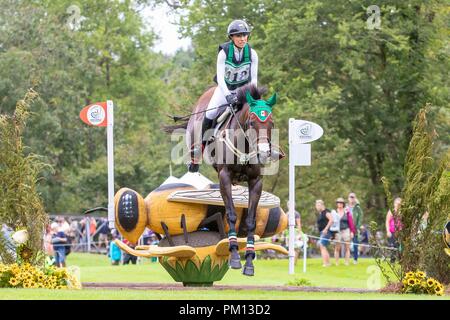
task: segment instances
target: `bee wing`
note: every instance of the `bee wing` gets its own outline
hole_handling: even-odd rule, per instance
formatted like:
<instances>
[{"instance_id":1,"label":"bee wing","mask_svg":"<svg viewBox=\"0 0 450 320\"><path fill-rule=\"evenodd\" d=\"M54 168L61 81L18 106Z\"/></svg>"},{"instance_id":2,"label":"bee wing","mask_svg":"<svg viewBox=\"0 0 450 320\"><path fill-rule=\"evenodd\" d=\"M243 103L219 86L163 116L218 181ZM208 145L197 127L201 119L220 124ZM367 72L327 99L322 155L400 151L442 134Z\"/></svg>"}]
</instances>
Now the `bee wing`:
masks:
<instances>
[{"instance_id":1,"label":"bee wing","mask_svg":"<svg viewBox=\"0 0 450 320\"><path fill-rule=\"evenodd\" d=\"M120 250L121 249L128 253L136 256L145 257L155 257L170 256L182 258L189 258L195 255L196 253L195 249L192 247L184 245L183 246L167 247L159 247L155 245L147 246L142 246L136 247L140 249L133 249L119 240L117 239L113 241L119 246Z\"/></svg>"},{"instance_id":2,"label":"bee wing","mask_svg":"<svg viewBox=\"0 0 450 320\"><path fill-rule=\"evenodd\" d=\"M215 249L216 255L221 256L227 256L230 254L229 251L229 240L227 239L223 239L219 242L218 242ZM247 241L247 238L237 238L237 242L239 249L240 250L241 250L245 249ZM259 236L255 235L254 237L255 241L259 240ZM256 243L255 246L256 248Z\"/></svg>"}]
</instances>

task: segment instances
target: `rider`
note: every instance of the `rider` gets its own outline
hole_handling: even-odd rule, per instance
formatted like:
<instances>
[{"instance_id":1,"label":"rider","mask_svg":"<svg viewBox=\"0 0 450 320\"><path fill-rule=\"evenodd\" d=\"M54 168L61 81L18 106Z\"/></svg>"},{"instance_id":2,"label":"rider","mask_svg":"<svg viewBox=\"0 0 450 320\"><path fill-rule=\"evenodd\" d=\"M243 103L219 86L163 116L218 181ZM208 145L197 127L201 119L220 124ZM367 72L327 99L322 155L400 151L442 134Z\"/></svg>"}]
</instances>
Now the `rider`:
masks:
<instances>
[{"instance_id":1,"label":"rider","mask_svg":"<svg viewBox=\"0 0 450 320\"><path fill-rule=\"evenodd\" d=\"M217 60L217 72L215 80L218 84L209 102L202 125L202 140L201 151L198 145L193 145L191 152L192 158L191 163L189 166L189 171L198 171L198 160L202 153L208 139L205 135L206 131L211 128L214 120L218 115L221 108L216 108L226 104L234 105L238 102L237 93L237 89L249 83L257 86L258 58L256 51L249 46L248 39L251 32L249 25L244 20L234 20L229 25L227 31L228 37L231 41L224 43L219 46Z\"/></svg>"}]
</instances>

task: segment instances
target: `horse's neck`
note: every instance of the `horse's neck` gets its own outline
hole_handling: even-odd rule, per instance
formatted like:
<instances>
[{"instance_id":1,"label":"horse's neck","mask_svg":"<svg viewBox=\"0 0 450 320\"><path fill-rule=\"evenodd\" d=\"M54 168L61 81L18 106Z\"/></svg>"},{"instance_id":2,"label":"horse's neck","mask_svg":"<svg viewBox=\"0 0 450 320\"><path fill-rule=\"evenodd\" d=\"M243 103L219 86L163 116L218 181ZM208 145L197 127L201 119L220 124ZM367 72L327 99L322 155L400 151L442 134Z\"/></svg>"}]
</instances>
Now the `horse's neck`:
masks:
<instances>
[{"instance_id":1,"label":"horse's neck","mask_svg":"<svg viewBox=\"0 0 450 320\"><path fill-rule=\"evenodd\" d=\"M235 124L236 128L239 128L239 123L243 129L246 130L246 125L249 115L249 108L248 104L244 104L244 105L241 109L236 115L236 122Z\"/></svg>"}]
</instances>

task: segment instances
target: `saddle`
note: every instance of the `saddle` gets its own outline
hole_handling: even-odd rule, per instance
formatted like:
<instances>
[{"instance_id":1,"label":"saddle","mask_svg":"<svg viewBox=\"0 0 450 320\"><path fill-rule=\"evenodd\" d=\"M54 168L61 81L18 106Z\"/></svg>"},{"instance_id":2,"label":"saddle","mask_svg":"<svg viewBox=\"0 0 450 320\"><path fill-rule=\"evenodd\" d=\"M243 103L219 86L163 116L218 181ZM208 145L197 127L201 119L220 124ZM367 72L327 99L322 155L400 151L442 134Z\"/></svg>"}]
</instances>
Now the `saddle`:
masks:
<instances>
[{"instance_id":1,"label":"saddle","mask_svg":"<svg viewBox=\"0 0 450 320\"><path fill-rule=\"evenodd\" d=\"M226 128L226 124L230 122L233 116L233 114L231 111L229 106L222 111L221 111L213 123L212 128L214 128L214 132L208 141L207 145L208 144L214 141L219 134L221 130ZM239 106L234 105L236 106L233 106L234 113L235 113L239 110Z\"/></svg>"}]
</instances>

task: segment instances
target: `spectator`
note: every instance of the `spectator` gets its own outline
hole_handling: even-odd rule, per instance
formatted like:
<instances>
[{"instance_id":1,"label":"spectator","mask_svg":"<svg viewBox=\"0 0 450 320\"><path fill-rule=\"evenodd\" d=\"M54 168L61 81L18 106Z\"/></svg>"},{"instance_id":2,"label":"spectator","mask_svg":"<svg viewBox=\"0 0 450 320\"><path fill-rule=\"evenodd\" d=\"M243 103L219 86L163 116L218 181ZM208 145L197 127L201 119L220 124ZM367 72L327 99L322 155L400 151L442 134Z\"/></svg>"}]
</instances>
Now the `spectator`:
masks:
<instances>
[{"instance_id":1,"label":"spectator","mask_svg":"<svg viewBox=\"0 0 450 320\"><path fill-rule=\"evenodd\" d=\"M77 234L77 230L79 229L79 224L77 220L71 217L70 217L68 221L69 225L69 233L72 237L76 238Z\"/></svg>"},{"instance_id":2,"label":"spectator","mask_svg":"<svg viewBox=\"0 0 450 320\"><path fill-rule=\"evenodd\" d=\"M384 246L385 242L384 239L384 235L382 231L378 230L375 235L376 242L378 246Z\"/></svg>"},{"instance_id":3,"label":"spectator","mask_svg":"<svg viewBox=\"0 0 450 320\"><path fill-rule=\"evenodd\" d=\"M77 219L69 218L69 222L68 220L69 226L69 230L67 235L70 243L72 244L79 243L79 237L78 228L79 228Z\"/></svg>"},{"instance_id":4,"label":"spectator","mask_svg":"<svg viewBox=\"0 0 450 320\"><path fill-rule=\"evenodd\" d=\"M340 217L336 210L333 209L331 212L332 218L333 218L333 222L330 228L330 230L332 234L332 239L338 240L339 236L340 226Z\"/></svg>"},{"instance_id":5,"label":"spectator","mask_svg":"<svg viewBox=\"0 0 450 320\"><path fill-rule=\"evenodd\" d=\"M60 227L59 223L53 223L52 226L52 240L53 248L55 256L55 265L58 267L65 267L66 265L66 251L67 239L65 234L63 230L64 229Z\"/></svg>"},{"instance_id":6,"label":"spectator","mask_svg":"<svg viewBox=\"0 0 450 320\"><path fill-rule=\"evenodd\" d=\"M301 217L299 212L294 208L295 220L295 227L301 232L302 229L301 224ZM287 201L287 209L286 213L289 218L289 201Z\"/></svg>"},{"instance_id":7,"label":"spectator","mask_svg":"<svg viewBox=\"0 0 450 320\"><path fill-rule=\"evenodd\" d=\"M58 222L59 226L59 231L62 231L67 236L70 231L70 226L69 224L64 217L60 216L55 220Z\"/></svg>"},{"instance_id":8,"label":"spectator","mask_svg":"<svg viewBox=\"0 0 450 320\"><path fill-rule=\"evenodd\" d=\"M108 227L108 222L106 218L101 218L100 222L100 226L98 232L99 236L98 237L99 245L99 249L101 249L102 245L103 244L106 250L108 247L108 235L110 232L109 225Z\"/></svg>"},{"instance_id":9,"label":"spectator","mask_svg":"<svg viewBox=\"0 0 450 320\"><path fill-rule=\"evenodd\" d=\"M350 255L350 242L356 230L353 224L352 216L349 209L345 207L345 200L342 198L338 198L336 201L336 213L338 217L338 221L339 231L335 240L345 242L345 265L349 265ZM339 263L339 259L341 248L341 243L337 241L335 248L335 253L334 251L336 265L340 264Z\"/></svg>"},{"instance_id":10,"label":"spectator","mask_svg":"<svg viewBox=\"0 0 450 320\"><path fill-rule=\"evenodd\" d=\"M363 255L368 255L369 249L368 244L369 246L369 233L367 229L363 224L360 228L360 243L366 245L364 246L360 246L360 254Z\"/></svg>"},{"instance_id":11,"label":"spectator","mask_svg":"<svg viewBox=\"0 0 450 320\"><path fill-rule=\"evenodd\" d=\"M96 220L92 217L84 217L80 222L80 232L82 235L80 243L84 245L88 243L87 240L87 228L89 228L89 235L91 238L91 242L92 242L94 234L95 234L97 226Z\"/></svg>"},{"instance_id":12,"label":"spectator","mask_svg":"<svg viewBox=\"0 0 450 320\"><path fill-rule=\"evenodd\" d=\"M137 262L137 257L126 252L124 253L123 264L126 265L130 263L131 262L134 266ZM131 248L134 249L135 247L135 245L130 243L128 240L124 239L124 241L123 242Z\"/></svg>"},{"instance_id":13,"label":"spectator","mask_svg":"<svg viewBox=\"0 0 450 320\"><path fill-rule=\"evenodd\" d=\"M398 197L394 201L394 214L389 209L386 215L386 220L385 224L386 228L386 233L388 242L388 246L392 248L398 249L397 232L401 229L400 212L401 203L402 199ZM394 263L396 258L396 250L391 250L391 257L390 259L391 263Z\"/></svg>"},{"instance_id":14,"label":"spectator","mask_svg":"<svg viewBox=\"0 0 450 320\"><path fill-rule=\"evenodd\" d=\"M44 251L46 255L50 256L54 256L54 251L52 241L52 230L50 225L47 225L46 228L46 232L44 236Z\"/></svg>"},{"instance_id":15,"label":"spectator","mask_svg":"<svg viewBox=\"0 0 450 320\"><path fill-rule=\"evenodd\" d=\"M143 234L143 245L151 245L152 240L151 240L153 233L154 235L153 231L147 228L145 228L145 230Z\"/></svg>"},{"instance_id":16,"label":"spectator","mask_svg":"<svg viewBox=\"0 0 450 320\"><path fill-rule=\"evenodd\" d=\"M302 240L302 236L303 232L302 233L301 218L300 214L294 207L295 227L298 231L298 232L293 231L295 232L295 246L294 244L295 252L295 266L297 263L298 257L300 253L300 244ZM289 218L289 201L287 201L287 207L288 209L286 213ZM290 238L286 237L286 246L288 249L289 245L289 239Z\"/></svg>"},{"instance_id":17,"label":"spectator","mask_svg":"<svg viewBox=\"0 0 450 320\"><path fill-rule=\"evenodd\" d=\"M118 265L120 264L121 256L121 251L119 247L115 244L114 240L118 238L117 233L112 233L112 239L109 245L109 255L111 262L112 265Z\"/></svg>"},{"instance_id":18,"label":"spectator","mask_svg":"<svg viewBox=\"0 0 450 320\"><path fill-rule=\"evenodd\" d=\"M153 245L158 245L159 243L159 241L155 233L152 233L151 237L150 235L150 244ZM151 257L151 263L152 261L154 263L158 261L158 258L156 257Z\"/></svg>"},{"instance_id":19,"label":"spectator","mask_svg":"<svg viewBox=\"0 0 450 320\"><path fill-rule=\"evenodd\" d=\"M326 209L324 201L319 199L320 200L316 200L315 207L318 213L317 223L318 229L320 233L320 238L319 245L322 257L323 263L323 267L329 267L330 265L329 258L329 254L327 248L330 242L331 234L330 228L333 222L333 219L330 210Z\"/></svg>"},{"instance_id":20,"label":"spectator","mask_svg":"<svg viewBox=\"0 0 450 320\"><path fill-rule=\"evenodd\" d=\"M353 263L357 265L358 257L358 247L359 249L358 242L358 238L359 240L358 233L362 223L363 213L358 200L355 193L351 192L353 193L349 193L348 198L348 209L349 209L352 216L355 229L355 233L352 240L353 244Z\"/></svg>"},{"instance_id":21,"label":"spectator","mask_svg":"<svg viewBox=\"0 0 450 320\"><path fill-rule=\"evenodd\" d=\"M95 219L96 218L90 217L85 218L89 221L90 232L90 236L93 237L96 232L97 227L97 223Z\"/></svg>"}]
</instances>

